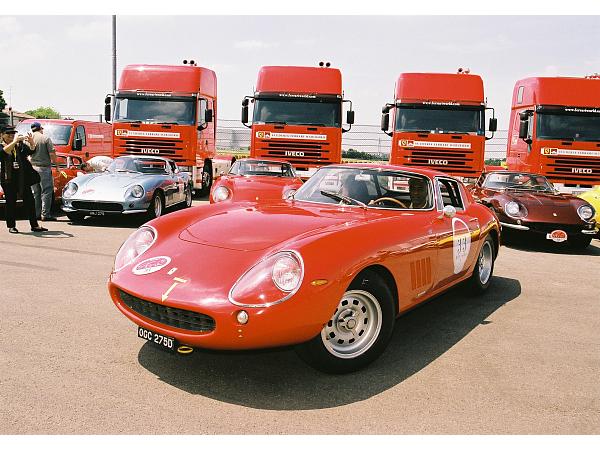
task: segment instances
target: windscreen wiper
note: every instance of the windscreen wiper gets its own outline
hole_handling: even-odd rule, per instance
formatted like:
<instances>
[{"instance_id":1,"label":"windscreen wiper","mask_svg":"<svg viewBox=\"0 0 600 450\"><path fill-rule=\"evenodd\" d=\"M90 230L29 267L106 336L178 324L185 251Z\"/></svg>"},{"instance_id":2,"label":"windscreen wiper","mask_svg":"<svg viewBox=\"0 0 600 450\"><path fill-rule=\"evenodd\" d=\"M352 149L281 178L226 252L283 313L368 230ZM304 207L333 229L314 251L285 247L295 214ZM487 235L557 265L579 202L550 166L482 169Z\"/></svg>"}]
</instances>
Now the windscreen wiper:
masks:
<instances>
[{"instance_id":1,"label":"windscreen wiper","mask_svg":"<svg viewBox=\"0 0 600 450\"><path fill-rule=\"evenodd\" d=\"M156 124L165 125L179 125L179 123L177 122L159 122Z\"/></svg>"},{"instance_id":2,"label":"windscreen wiper","mask_svg":"<svg viewBox=\"0 0 600 450\"><path fill-rule=\"evenodd\" d=\"M283 125L287 125L287 122L283 121L266 121L263 123L268 124L274 124Z\"/></svg>"},{"instance_id":3,"label":"windscreen wiper","mask_svg":"<svg viewBox=\"0 0 600 450\"><path fill-rule=\"evenodd\" d=\"M321 190L320 193L325 196L339 201L343 201L349 204L355 204L363 208L364 209L368 209L367 205L360 201L344 195L335 192L323 190Z\"/></svg>"}]
</instances>

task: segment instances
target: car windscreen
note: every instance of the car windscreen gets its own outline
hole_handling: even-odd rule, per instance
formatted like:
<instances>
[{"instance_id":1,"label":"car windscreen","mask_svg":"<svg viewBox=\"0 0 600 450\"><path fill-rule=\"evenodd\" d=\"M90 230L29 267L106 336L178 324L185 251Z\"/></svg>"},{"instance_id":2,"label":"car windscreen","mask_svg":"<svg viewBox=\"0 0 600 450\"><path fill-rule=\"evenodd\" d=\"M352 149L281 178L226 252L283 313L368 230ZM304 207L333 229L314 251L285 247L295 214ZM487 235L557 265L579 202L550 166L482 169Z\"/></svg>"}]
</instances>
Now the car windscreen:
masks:
<instances>
[{"instance_id":1,"label":"car windscreen","mask_svg":"<svg viewBox=\"0 0 600 450\"><path fill-rule=\"evenodd\" d=\"M542 175L522 173L508 172L504 173L491 173L487 175L483 183L483 188L498 189L516 189L542 191L554 191L553 185Z\"/></svg>"},{"instance_id":2,"label":"car windscreen","mask_svg":"<svg viewBox=\"0 0 600 450\"><path fill-rule=\"evenodd\" d=\"M189 100L175 99L159 99L120 98L115 98L114 121L119 122L164 123L186 125L190 125L195 123L195 101L191 97Z\"/></svg>"},{"instance_id":3,"label":"car windscreen","mask_svg":"<svg viewBox=\"0 0 600 450\"><path fill-rule=\"evenodd\" d=\"M291 164L267 161L243 160L238 160L232 167L230 171L231 174L244 175L258 175L265 176L288 177L295 177L296 175L294 170Z\"/></svg>"},{"instance_id":4,"label":"car windscreen","mask_svg":"<svg viewBox=\"0 0 600 450\"><path fill-rule=\"evenodd\" d=\"M71 135L72 125L65 125L51 124L43 123L43 134L51 139L54 145L67 145L69 141ZM24 135L31 131L31 125L28 123L21 123L16 126L17 132Z\"/></svg>"},{"instance_id":5,"label":"car windscreen","mask_svg":"<svg viewBox=\"0 0 600 450\"><path fill-rule=\"evenodd\" d=\"M371 208L412 209L430 209L433 205L432 184L428 177L413 173L362 168L346 167L329 167L318 170L296 193L293 199L320 203L356 205Z\"/></svg>"},{"instance_id":6,"label":"car windscreen","mask_svg":"<svg viewBox=\"0 0 600 450\"><path fill-rule=\"evenodd\" d=\"M110 165L107 170L108 172L115 173L120 173L129 172L151 174L168 174L168 163L165 161L160 159L142 158L131 158L127 157L125 158L116 158Z\"/></svg>"},{"instance_id":7,"label":"car windscreen","mask_svg":"<svg viewBox=\"0 0 600 450\"><path fill-rule=\"evenodd\" d=\"M322 99L316 98L309 101L305 100L285 100L264 98L255 100L253 119L253 123L259 124L276 123L295 125L308 125L334 127L340 127L341 123L340 119L341 115L341 101L338 99Z\"/></svg>"},{"instance_id":8,"label":"car windscreen","mask_svg":"<svg viewBox=\"0 0 600 450\"><path fill-rule=\"evenodd\" d=\"M436 108L417 106L398 106L396 109L396 120L395 131L413 131L447 133L458 133L485 134L483 123L483 110L480 108L453 107Z\"/></svg>"},{"instance_id":9,"label":"car windscreen","mask_svg":"<svg viewBox=\"0 0 600 450\"><path fill-rule=\"evenodd\" d=\"M600 141L600 114L566 114L538 113L537 120L537 137L540 139L561 139L577 141Z\"/></svg>"}]
</instances>

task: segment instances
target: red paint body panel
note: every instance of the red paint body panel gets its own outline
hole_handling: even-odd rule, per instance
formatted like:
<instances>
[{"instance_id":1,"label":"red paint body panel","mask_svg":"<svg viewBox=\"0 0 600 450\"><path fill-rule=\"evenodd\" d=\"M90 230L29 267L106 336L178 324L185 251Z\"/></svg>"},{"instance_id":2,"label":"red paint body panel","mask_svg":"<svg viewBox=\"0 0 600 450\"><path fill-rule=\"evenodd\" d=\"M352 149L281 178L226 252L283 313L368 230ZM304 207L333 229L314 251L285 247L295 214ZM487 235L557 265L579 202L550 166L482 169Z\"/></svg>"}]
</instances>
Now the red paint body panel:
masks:
<instances>
[{"instance_id":1,"label":"red paint body panel","mask_svg":"<svg viewBox=\"0 0 600 450\"><path fill-rule=\"evenodd\" d=\"M404 312L471 275L484 238L491 233L499 239L499 225L493 213L483 206L473 202L469 195L463 195L466 210L457 212L456 219L462 221L472 240L463 266L459 271L453 270L453 250L457 245L453 233L453 218L441 218L438 209L418 211L402 211L297 201L264 202L224 202L192 208L167 215L150 222L158 234L155 244L136 261L110 276L109 291L114 302L121 312L138 325L176 338L181 344L214 349L247 349L271 347L301 343L313 338L330 318L341 297L355 276L366 267L377 267L390 273L396 286L399 313ZM299 290L287 301L268 307L244 308L250 316L247 325L238 325L234 317L241 308L228 301L228 294L235 282L251 267L268 256L282 250L294 251L301 255L304 265L304 277ZM192 332L155 322L129 309L120 298L119 289L150 302L209 315L217 322L212 332ZM131 268L139 262L156 256L170 256L171 263L157 272L144 275L134 275ZM174 288L163 301L163 295L172 284L174 276L186 281ZM439 172L403 168L429 176L442 176ZM314 286L311 280L328 280L326 285ZM391 166L353 165L367 168Z\"/></svg>"},{"instance_id":2,"label":"red paint body panel","mask_svg":"<svg viewBox=\"0 0 600 450\"><path fill-rule=\"evenodd\" d=\"M485 136L481 135L443 133L445 134L393 131L390 160L391 164L415 167L430 167L458 177L478 177L484 169ZM397 79L395 91L395 104L402 103L412 104L447 103L462 105L479 106L483 109L485 105L483 82L480 76L471 74L423 73L401 73ZM395 113L391 119L395 130Z\"/></svg>"},{"instance_id":3,"label":"red paint body panel","mask_svg":"<svg viewBox=\"0 0 600 450\"><path fill-rule=\"evenodd\" d=\"M261 201L281 200L285 192L289 190L296 190L304 184L300 178L283 178L267 176L226 175L218 178L213 185L211 192L221 185L227 187L232 193L232 201ZM209 202L214 203L212 195Z\"/></svg>"},{"instance_id":4,"label":"red paint body panel","mask_svg":"<svg viewBox=\"0 0 600 450\"><path fill-rule=\"evenodd\" d=\"M600 185L600 146L598 142L564 140L560 139L541 139L537 137L538 113L536 112L531 116L532 124L532 142L529 146L524 140L519 138L519 113L528 110L534 110L540 106L553 106L600 109L600 78L551 77L532 77L517 81L514 87L508 133L507 164L509 170L532 172L542 174L554 183L581 185ZM566 150L567 154L576 151L584 151L586 155L555 154Z\"/></svg>"}]
</instances>

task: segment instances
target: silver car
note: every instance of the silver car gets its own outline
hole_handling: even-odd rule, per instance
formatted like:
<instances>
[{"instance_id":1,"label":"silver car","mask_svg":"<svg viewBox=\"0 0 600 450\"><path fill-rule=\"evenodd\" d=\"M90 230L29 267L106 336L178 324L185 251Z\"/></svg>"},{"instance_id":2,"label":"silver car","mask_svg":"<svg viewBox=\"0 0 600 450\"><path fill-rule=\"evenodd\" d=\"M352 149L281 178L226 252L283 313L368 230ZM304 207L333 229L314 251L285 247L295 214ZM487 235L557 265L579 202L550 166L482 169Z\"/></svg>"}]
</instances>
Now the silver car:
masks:
<instances>
[{"instance_id":1,"label":"silver car","mask_svg":"<svg viewBox=\"0 0 600 450\"><path fill-rule=\"evenodd\" d=\"M175 163L167 158L152 156L123 156L115 159L104 172L88 174L76 177L65 186L62 196L63 209L71 221L81 220L89 215L96 216L115 214L124 214L145 213L151 219L162 215L165 208L178 204L188 208L192 203L192 182L189 174L180 171Z\"/></svg>"}]
</instances>

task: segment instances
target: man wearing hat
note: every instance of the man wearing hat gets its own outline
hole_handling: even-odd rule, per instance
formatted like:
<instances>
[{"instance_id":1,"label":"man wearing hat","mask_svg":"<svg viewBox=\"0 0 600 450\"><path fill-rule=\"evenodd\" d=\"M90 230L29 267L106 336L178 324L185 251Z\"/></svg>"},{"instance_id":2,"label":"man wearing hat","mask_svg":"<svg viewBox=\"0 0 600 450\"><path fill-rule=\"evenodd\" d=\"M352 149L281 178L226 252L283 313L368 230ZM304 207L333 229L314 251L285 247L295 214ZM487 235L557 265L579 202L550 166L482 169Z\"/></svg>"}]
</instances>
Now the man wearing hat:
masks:
<instances>
[{"instance_id":1,"label":"man wearing hat","mask_svg":"<svg viewBox=\"0 0 600 450\"><path fill-rule=\"evenodd\" d=\"M39 226L36 216L34 201L30 185L40 182L39 177L32 167L27 157L32 154L33 136L17 136L15 128L5 124L0 129L1 133L0 152L0 184L3 190L6 201L5 209L6 223L10 233L18 233L16 226L16 206L18 194L22 198L24 207L27 213L32 231L41 232L49 230Z\"/></svg>"},{"instance_id":2,"label":"man wearing hat","mask_svg":"<svg viewBox=\"0 0 600 450\"><path fill-rule=\"evenodd\" d=\"M52 221L56 220L51 214L52 201L54 188L51 166L54 165L58 169L57 161L54 147L51 139L43 134L43 128L40 122L36 121L31 124L31 131L33 132L34 152L31 158L31 164L40 176L41 181L32 187L37 217L43 221Z\"/></svg>"}]
</instances>

